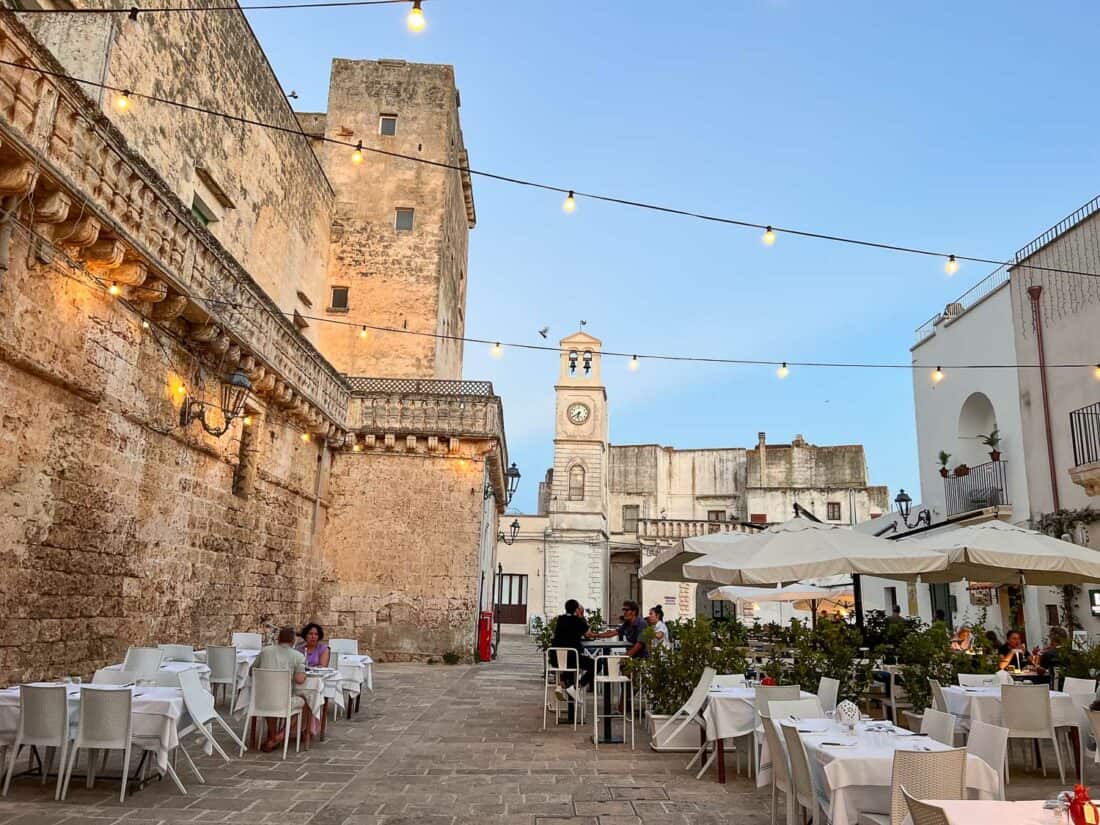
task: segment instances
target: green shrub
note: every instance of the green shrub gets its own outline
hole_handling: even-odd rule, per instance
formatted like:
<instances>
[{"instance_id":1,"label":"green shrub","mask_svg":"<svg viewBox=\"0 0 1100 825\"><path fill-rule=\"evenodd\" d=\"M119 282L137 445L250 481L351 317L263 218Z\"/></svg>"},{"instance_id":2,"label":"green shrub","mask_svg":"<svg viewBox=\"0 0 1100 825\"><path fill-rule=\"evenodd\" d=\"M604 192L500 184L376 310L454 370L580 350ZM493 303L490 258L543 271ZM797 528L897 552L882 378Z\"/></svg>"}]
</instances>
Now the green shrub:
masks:
<instances>
[{"instance_id":1,"label":"green shrub","mask_svg":"<svg viewBox=\"0 0 1100 825\"><path fill-rule=\"evenodd\" d=\"M457 664L462 660L462 656L458 652L452 651L447 651L442 654L442 661L448 665L453 665Z\"/></svg>"}]
</instances>

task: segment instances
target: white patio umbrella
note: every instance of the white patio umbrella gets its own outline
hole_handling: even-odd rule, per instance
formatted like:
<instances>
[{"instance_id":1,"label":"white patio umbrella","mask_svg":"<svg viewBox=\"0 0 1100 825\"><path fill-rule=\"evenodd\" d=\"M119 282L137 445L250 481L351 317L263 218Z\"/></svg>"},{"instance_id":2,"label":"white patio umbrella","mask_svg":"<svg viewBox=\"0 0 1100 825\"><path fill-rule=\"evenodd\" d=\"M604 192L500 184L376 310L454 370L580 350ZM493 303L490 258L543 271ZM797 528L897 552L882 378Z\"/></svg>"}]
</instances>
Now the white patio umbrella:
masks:
<instances>
[{"instance_id":1,"label":"white patio umbrella","mask_svg":"<svg viewBox=\"0 0 1100 825\"><path fill-rule=\"evenodd\" d=\"M734 533L710 534L691 539L694 545L691 550L686 549L683 541L663 550L640 569L639 578L652 581L675 582L688 582L696 580L684 577L683 568L684 562L693 561L709 553L725 554L741 540L748 538L751 534L735 532Z\"/></svg>"},{"instance_id":2,"label":"white patio umbrella","mask_svg":"<svg viewBox=\"0 0 1100 825\"><path fill-rule=\"evenodd\" d=\"M921 581L932 583L957 581L961 579L999 584L1030 585L1066 585L1100 581L1100 552L997 520L947 529L923 536L900 540L896 544L924 551L946 553L948 564L945 570L921 573Z\"/></svg>"},{"instance_id":3,"label":"white patio umbrella","mask_svg":"<svg viewBox=\"0 0 1100 825\"><path fill-rule=\"evenodd\" d=\"M828 600L840 601L846 598L850 601L853 595L852 587L827 588L801 583L772 588L725 586L719 587L708 592L707 597L711 600L766 602L808 602Z\"/></svg>"},{"instance_id":4,"label":"white patio umbrella","mask_svg":"<svg viewBox=\"0 0 1100 825\"><path fill-rule=\"evenodd\" d=\"M804 579L846 574L863 574L889 578L905 578L944 570L947 565L947 556L941 551L889 541L838 525L816 522L800 516L754 535L745 537L719 554L713 542L708 545L709 554L683 565L684 575L692 580L738 585L793 583ZM684 539L685 550L694 551L696 539Z\"/></svg>"}]
</instances>

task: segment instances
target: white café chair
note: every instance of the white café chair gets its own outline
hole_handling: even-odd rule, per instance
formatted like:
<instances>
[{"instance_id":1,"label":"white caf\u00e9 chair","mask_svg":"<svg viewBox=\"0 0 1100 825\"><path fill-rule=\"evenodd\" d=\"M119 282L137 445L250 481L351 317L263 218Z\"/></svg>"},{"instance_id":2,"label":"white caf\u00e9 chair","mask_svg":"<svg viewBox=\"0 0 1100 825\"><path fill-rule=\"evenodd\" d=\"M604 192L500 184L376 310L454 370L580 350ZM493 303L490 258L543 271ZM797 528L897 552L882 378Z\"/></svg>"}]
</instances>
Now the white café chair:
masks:
<instances>
[{"instance_id":1,"label":"white caf\u00e9 chair","mask_svg":"<svg viewBox=\"0 0 1100 825\"><path fill-rule=\"evenodd\" d=\"M975 720L971 722L966 748L968 754L976 756L988 764L998 774L998 790L995 799L1004 800L1005 796L1008 729Z\"/></svg>"},{"instance_id":2,"label":"white caf\u00e9 chair","mask_svg":"<svg viewBox=\"0 0 1100 825\"><path fill-rule=\"evenodd\" d=\"M941 683L938 680L929 678L928 682L931 689L932 699L932 708L942 713L949 713L946 700Z\"/></svg>"},{"instance_id":3,"label":"white caf\u00e9 chair","mask_svg":"<svg viewBox=\"0 0 1100 825\"><path fill-rule=\"evenodd\" d=\"M1062 691L1068 694L1072 697L1075 706L1079 706L1088 707L1095 698L1097 691L1097 684L1096 680L1074 677L1066 677L1063 682Z\"/></svg>"},{"instance_id":4,"label":"white caf\u00e9 chair","mask_svg":"<svg viewBox=\"0 0 1100 825\"><path fill-rule=\"evenodd\" d=\"M80 712L76 735L69 758L61 793L61 799L65 800L80 749L88 750L87 788L94 787L96 751L123 750L120 802L124 802L129 778L129 766L132 747L132 703L133 695L131 689L84 686L80 692Z\"/></svg>"},{"instance_id":5,"label":"white caf\u00e9 chair","mask_svg":"<svg viewBox=\"0 0 1100 825\"><path fill-rule=\"evenodd\" d=\"M180 644L157 644L158 649L162 650L164 654L164 661L192 662L196 661L194 648L192 645Z\"/></svg>"},{"instance_id":6,"label":"white caf\u00e9 chair","mask_svg":"<svg viewBox=\"0 0 1100 825\"><path fill-rule=\"evenodd\" d=\"M1053 727L1049 687L1045 685L1002 685L1001 692L1003 716L1009 739L1042 740L1050 739L1054 748L1061 781L1065 782L1064 769L1056 731ZM1046 773L1042 758L1042 749L1039 747L1039 761L1045 777Z\"/></svg>"},{"instance_id":7,"label":"white caf\u00e9 chair","mask_svg":"<svg viewBox=\"0 0 1100 825\"><path fill-rule=\"evenodd\" d=\"M894 755L891 785L891 809L889 814L861 813L856 825L903 825L908 812L903 787L916 799L930 799L959 800L965 798L965 775L967 752L962 748L943 751L919 751L897 750Z\"/></svg>"},{"instance_id":8,"label":"white caf\u00e9 chair","mask_svg":"<svg viewBox=\"0 0 1100 825\"><path fill-rule=\"evenodd\" d=\"M1087 742L1090 733L1096 744L1096 749L1094 753L1094 761L1100 765L1100 712L1086 709L1084 711L1087 729L1080 732L1080 783L1085 785L1086 771Z\"/></svg>"},{"instance_id":9,"label":"white caf\u00e9 chair","mask_svg":"<svg viewBox=\"0 0 1100 825\"><path fill-rule=\"evenodd\" d=\"M331 651L338 653L354 655L358 655L358 639L335 638L328 641L328 645Z\"/></svg>"},{"instance_id":10,"label":"white caf\u00e9 chair","mask_svg":"<svg viewBox=\"0 0 1100 825\"><path fill-rule=\"evenodd\" d=\"M613 712L609 714L612 718L623 718L624 726L629 722L631 750L635 750L634 723L634 707L633 684L630 676L623 672L623 665L631 659L627 656L611 655L602 657L597 662L593 684L594 706L594 740L597 751L599 743L599 723L601 718L608 718L600 715L599 706L602 686L605 691L611 691L616 684L623 689L623 714ZM607 669L602 675L599 671L601 662Z\"/></svg>"},{"instance_id":11,"label":"white caf\u00e9 chair","mask_svg":"<svg viewBox=\"0 0 1100 825\"><path fill-rule=\"evenodd\" d=\"M233 632L231 640L231 645L239 650L261 650L263 646L263 638L260 633L250 632Z\"/></svg>"},{"instance_id":12,"label":"white caf\u00e9 chair","mask_svg":"<svg viewBox=\"0 0 1100 825\"><path fill-rule=\"evenodd\" d=\"M42 784L46 783L53 758L59 756L57 785L55 791L55 801L61 798L64 772L71 740L70 721L66 685L20 685L20 713L18 729L10 751L2 795L7 795L18 755L23 746L44 749L41 760ZM54 749L53 756L50 755L50 748Z\"/></svg>"},{"instance_id":13,"label":"white caf\u00e9 chair","mask_svg":"<svg viewBox=\"0 0 1100 825\"><path fill-rule=\"evenodd\" d=\"M788 802L788 814L802 808L809 812L813 823L820 823L831 821L832 812L829 800L819 798L815 793L804 745L798 734L796 726L779 723L779 727L783 734L790 771L793 805ZM803 817L795 817L798 821L805 822Z\"/></svg>"},{"instance_id":14,"label":"white caf\u00e9 chair","mask_svg":"<svg viewBox=\"0 0 1100 825\"><path fill-rule=\"evenodd\" d=\"M825 716L818 697L809 697L790 700L771 700L768 704L768 714L775 721L780 723L787 722L796 722L803 719L819 719Z\"/></svg>"},{"instance_id":15,"label":"white caf\u00e9 chair","mask_svg":"<svg viewBox=\"0 0 1100 825\"><path fill-rule=\"evenodd\" d=\"M1004 670L999 670L994 674L995 682L999 685L1014 685L1014 680L1011 674Z\"/></svg>"},{"instance_id":16,"label":"white caf\u00e9 chair","mask_svg":"<svg viewBox=\"0 0 1100 825\"><path fill-rule=\"evenodd\" d=\"M275 718L282 719L285 725L283 759L286 758L289 742L289 727L295 714L300 716L296 731L296 752L300 752L300 742L303 725L309 724L306 715L304 697L292 694L292 673L288 670L254 668L252 672L252 689L239 742L240 746L240 756L243 756L248 735L249 724L254 719Z\"/></svg>"},{"instance_id":17,"label":"white caf\u00e9 chair","mask_svg":"<svg viewBox=\"0 0 1100 825\"><path fill-rule=\"evenodd\" d=\"M662 740L666 743L676 738L684 728L693 723L706 726L700 715L706 700L708 691L716 674L715 668L705 667L699 681L686 702L659 727L655 729L651 741L661 748ZM693 758L688 764L688 768L700 757L705 747L705 742L698 750ZM666 734L667 730L674 725L676 727Z\"/></svg>"},{"instance_id":18,"label":"white caf\u00e9 chair","mask_svg":"<svg viewBox=\"0 0 1100 825\"><path fill-rule=\"evenodd\" d=\"M142 679L142 683L157 687L180 688L180 678L181 672L167 671L162 670ZM194 673L198 673L195 671L188 671Z\"/></svg>"},{"instance_id":19,"label":"white caf\u00e9 chair","mask_svg":"<svg viewBox=\"0 0 1100 825\"><path fill-rule=\"evenodd\" d=\"M939 711L933 708L926 708L922 717L920 733L950 747L954 747L955 725L956 720L952 714Z\"/></svg>"},{"instance_id":20,"label":"white caf\u00e9 chair","mask_svg":"<svg viewBox=\"0 0 1100 825\"><path fill-rule=\"evenodd\" d=\"M231 715L235 705L237 690L237 674L238 670L237 651L236 646L219 646L211 645L206 647L206 663L210 669L209 678L210 690L216 696L216 690L220 685L223 698L227 695Z\"/></svg>"},{"instance_id":21,"label":"white caf\u00e9 chair","mask_svg":"<svg viewBox=\"0 0 1100 825\"><path fill-rule=\"evenodd\" d=\"M179 683L188 716L187 726L179 731L180 747L192 771L201 783L205 782L183 745L184 738L197 732L224 761L228 762L232 760L216 740L213 734L214 722L224 731L243 752L246 748L244 743L216 711L213 696L203 688L198 673L192 670L179 673Z\"/></svg>"},{"instance_id":22,"label":"white caf\u00e9 chair","mask_svg":"<svg viewBox=\"0 0 1100 825\"><path fill-rule=\"evenodd\" d=\"M829 677L822 676L820 680L818 688L817 694L821 707L824 712L834 711L836 707L840 684L839 680Z\"/></svg>"},{"instance_id":23,"label":"white caf\u00e9 chair","mask_svg":"<svg viewBox=\"0 0 1100 825\"><path fill-rule=\"evenodd\" d=\"M126 686L133 685L138 678L145 678L136 673L124 670L109 668L102 668L95 671L92 678L91 684L101 686Z\"/></svg>"},{"instance_id":24,"label":"white caf\u00e9 chair","mask_svg":"<svg viewBox=\"0 0 1100 825\"><path fill-rule=\"evenodd\" d=\"M580 665L580 652L573 648L559 647L549 647L544 654L544 675L543 730L546 730L547 720L551 689L557 690L562 676L571 676L573 685L580 695L579 681L582 671ZM584 701L575 702L574 717L574 730L583 715ZM555 701L554 708L556 724L560 716L560 703Z\"/></svg>"},{"instance_id":25,"label":"white caf\u00e9 chair","mask_svg":"<svg viewBox=\"0 0 1100 825\"><path fill-rule=\"evenodd\" d=\"M793 822L790 809L793 799L790 781L790 769L785 746L780 738L780 734L772 720L766 713L759 713L770 757L771 783L771 825L776 825L777 801L778 792L782 792L787 809L786 822ZM760 766L761 770L768 766Z\"/></svg>"},{"instance_id":26,"label":"white caf\u00e9 chair","mask_svg":"<svg viewBox=\"0 0 1100 825\"><path fill-rule=\"evenodd\" d=\"M998 684L997 678L995 674L971 674L957 673L957 684L962 687L992 687Z\"/></svg>"},{"instance_id":27,"label":"white caf\u00e9 chair","mask_svg":"<svg viewBox=\"0 0 1100 825\"><path fill-rule=\"evenodd\" d=\"M142 677L151 675L159 669L164 659L164 652L158 648L135 647L128 648L123 664L122 670L131 672Z\"/></svg>"},{"instance_id":28,"label":"white caf\u00e9 chair","mask_svg":"<svg viewBox=\"0 0 1100 825\"><path fill-rule=\"evenodd\" d=\"M901 791L906 803L913 825L951 825L944 810L940 807L923 802L912 797L904 786Z\"/></svg>"},{"instance_id":29,"label":"white caf\u00e9 chair","mask_svg":"<svg viewBox=\"0 0 1100 825\"><path fill-rule=\"evenodd\" d=\"M887 696L883 700L883 707L889 711L890 721L896 725L901 723L901 711L912 709L912 704L904 687L898 678L898 673L894 670L888 670Z\"/></svg>"},{"instance_id":30,"label":"white caf\u00e9 chair","mask_svg":"<svg viewBox=\"0 0 1100 825\"><path fill-rule=\"evenodd\" d=\"M801 689L799 685L785 685L779 686L757 686L754 691L754 706L757 716L762 712L776 719L770 708L770 703L774 701L791 701L799 699L801 695ZM760 763L765 740L762 726L758 722L754 730L750 758L750 777L754 774Z\"/></svg>"},{"instance_id":31,"label":"white caf\u00e9 chair","mask_svg":"<svg viewBox=\"0 0 1100 825\"><path fill-rule=\"evenodd\" d=\"M714 677L710 689L737 688L747 686L747 681L744 674L719 674Z\"/></svg>"}]
</instances>

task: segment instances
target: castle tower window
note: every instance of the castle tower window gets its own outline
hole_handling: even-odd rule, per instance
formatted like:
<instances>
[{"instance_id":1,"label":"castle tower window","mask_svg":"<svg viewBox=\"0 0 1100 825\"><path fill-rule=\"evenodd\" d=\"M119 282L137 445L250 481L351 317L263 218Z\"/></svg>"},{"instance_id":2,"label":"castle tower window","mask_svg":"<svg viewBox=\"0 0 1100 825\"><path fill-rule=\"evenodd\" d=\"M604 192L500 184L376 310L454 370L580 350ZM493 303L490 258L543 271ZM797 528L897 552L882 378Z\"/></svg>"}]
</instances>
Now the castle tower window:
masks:
<instances>
[{"instance_id":1,"label":"castle tower window","mask_svg":"<svg viewBox=\"0 0 1100 825\"><path fill-rule=\"evenodd\" d=\"M622 505L622 528L624 533L636 533L639 517L639 505Z\"/></svg>"},{"instance_id":2,"label":"castle tower window","mask_svg":"<svg viewBox=\"0 0 1100 825\"><path fill-rule=\"evenodd\" d=\"M832 521L839 521L841 518L841 506L840 502L827 502L827 520Z\"/></svg>"},{"instance_id":3,"label":"castle tower window","mask_svg":"<svg viewBox=\"0 0 1100 825\"><path fill-rule=\"evenodd\" d=\"M569 476L569 492L568 496L570 501L581 501L584 499L585 479L585 471L582 466L576 465L570 469Z\"/></svg>"},{"instance_id":4,"label":"castle tower window","mask_svg":"<svg viewBox=\"0 0 1100 825\"><path fill-rule=\"evenodd\" d=\"M412 231L414 223L414 208L397 207L395 211L395 229L398 231Z\"/></svg>"},{"instance_id":5,"label":"castle tower window","mask_svg":"<svg viewBox=\"0 0 1100 825\"><path fill-rule=\"evenodd\" d=\"M349 287L343 286L335 286L331 288L328 311L333 312L347 312L349 308L348 297L349 299Z\"/></svg>"},{"instance_id":6,"label":"castle tower window","mask_svg":"<svg viewBox=\"0 0 1100 825\"><path fill-rule=\"evenodd\" d=\"M395 136L397 131L397 114L383 114L380 116L379 129L380 136Z\"/></svg>"}]
</instances>

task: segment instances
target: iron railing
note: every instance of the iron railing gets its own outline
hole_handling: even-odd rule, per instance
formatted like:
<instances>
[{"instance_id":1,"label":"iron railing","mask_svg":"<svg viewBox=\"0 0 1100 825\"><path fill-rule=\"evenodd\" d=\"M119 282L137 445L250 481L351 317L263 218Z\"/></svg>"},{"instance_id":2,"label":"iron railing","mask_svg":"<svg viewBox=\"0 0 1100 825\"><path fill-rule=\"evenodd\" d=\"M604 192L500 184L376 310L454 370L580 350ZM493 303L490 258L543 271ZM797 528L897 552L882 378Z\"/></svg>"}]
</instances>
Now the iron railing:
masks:
<instances>
[{"instance_id":1,"label":"iron railing","mask_svg":"<svg viewBox=\"0 0 1100 825\"><path fill-rule=\"evenodd\" d=\"M991 461L971 468L964 476L952 475L944 479L947 515L953 515L983 508L1010 503L1007 482L1007 461Z\"/></svg>"},{"instance_id":2,"label":"iron railing","mask_svg":"<svg viewBox=\"0 0 1100 825\"><path fill-rule=\"evenodd\" d=\"M1096 196L1060 221L1035 238L1015 253L1014 257L1015 263L1020 263L1073 227L1085 220L1100 209L1100 196Z\"/></svg>"},{"instance_id":3,"label":"iron railing","mask_svg":"<svg viewBox=\"0 0 1100 825\"><path fill-rule=\"evenodd\" d=\"M949 303L948 307L960 306L952 317L957 317L968 310L988 295L993 292L1009 280L1009 268L1005 266L1000 266L953 301ZM944 312L939 312L915 330L915 337L918 344L933 333L937 324L944 319Z\"/></svg>"},{"instance_id":4,"label":"iron railing","mask_svg":"<svg viewBox=\"0 0 1100 825\"><path fill-rule=\"evenodd\" d=\"M469 396L490 397L494 395L492 383L487 381L468 381L454 380L356 377L346 377L354 395L375 394L423 394L441 396Z\"/></svg>"},{"instance_id":5,"label":"iron railing","mask_svg":"<svg viewBox=\"0 0 1100 825\"><path fill-rule=\"evenodd\" d=\"M1070 425L1073 447L1075 468L1088 464L1100 462L1100 401L1070 412Z\"/></svg>"}]
</instances>

